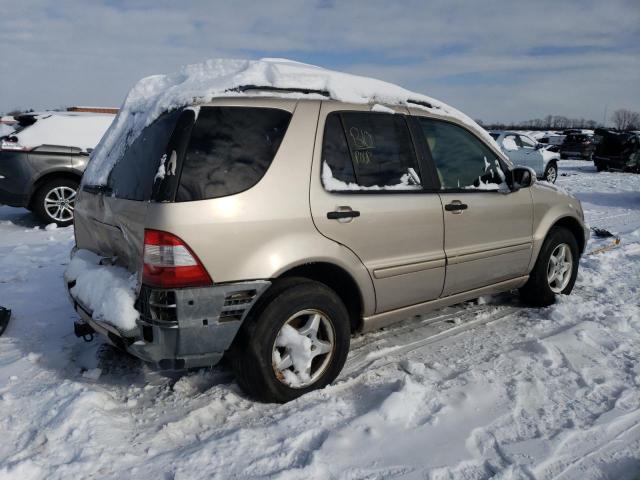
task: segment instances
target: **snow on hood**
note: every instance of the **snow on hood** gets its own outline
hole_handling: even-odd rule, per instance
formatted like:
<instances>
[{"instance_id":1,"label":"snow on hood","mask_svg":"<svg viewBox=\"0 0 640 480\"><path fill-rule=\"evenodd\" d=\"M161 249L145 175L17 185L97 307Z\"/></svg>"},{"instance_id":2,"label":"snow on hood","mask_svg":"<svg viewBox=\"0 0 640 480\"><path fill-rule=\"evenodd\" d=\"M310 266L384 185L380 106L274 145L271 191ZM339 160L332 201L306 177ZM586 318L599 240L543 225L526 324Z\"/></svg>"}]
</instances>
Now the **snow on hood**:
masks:
<instances>
[{"instance_id":1,"label":"snow on hood","mask_svg":"<svg viewBox=\"0 0 640 480\"><path fill-rule=\"evenodd\" d=\"M294 98L327 98L322 95L286 92L240 92L237 88L245 86L269 87L283 89L306 89L326 92L331 99L352 103L404 105L431 110L457 119L470 127L489 142L493 141L489 135L470 118L457 110L437 100L390 83L370 78L333 71L319 67L283 59L266 59L257 60L212 59L200 64L189 65L172 74L151 76L141 79L129 92L115 120L92 155L92 159L84 175L83 182L87 184L104 185L112 168L122 155L126 147L132 143L142 130L165 112L191 105L206 103L217 97L266 95ZM407 103L410 99L424 104Z\"/></svg>"}]
</instances>

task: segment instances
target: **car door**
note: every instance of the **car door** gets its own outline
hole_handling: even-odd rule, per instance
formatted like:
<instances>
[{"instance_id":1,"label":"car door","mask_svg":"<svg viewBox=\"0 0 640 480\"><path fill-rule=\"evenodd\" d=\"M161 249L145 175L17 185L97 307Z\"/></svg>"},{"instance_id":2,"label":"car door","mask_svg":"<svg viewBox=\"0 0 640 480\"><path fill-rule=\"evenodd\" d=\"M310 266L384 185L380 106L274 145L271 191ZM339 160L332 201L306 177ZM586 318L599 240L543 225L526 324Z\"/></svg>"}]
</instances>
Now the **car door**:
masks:
<instances>
[{"instance_id":1,"label":"car door","mask_svg":"<svg viewBox=\"0 0 640 480\"><path fill-rule=\"evenodd\" d=\"M317 132L310 192L312 217L317 229L325 236L347 247L357 255L369 272L375 288L377 312L382 312L438 298L443 288L445 273L445 256L443 246L443 213L439 196L433 192L434 181L421 170L407 120L406 110L398 108L395 114L369 111L370 106L360 105L347 106L336 102L323 102Z\"/></svg>"},{"instance_id":2,"label":"car door","mask_svg":"<svg viewBox=\"0 0 640 480\"><path fill-rule=\"evenodd\" d=\"M493 150L466 127L447 121L420 115L416 117L439 181L439 189L444 209L445 240L444 245L447 261L445 284L442 295L446 296L475 289L522 276L526 274L532 251L532 234L533 216L532 199L529 188L511 192L505 181L507 167Z\"/></svg>"},{"instance_id":3,"label":"car door","mask_svg":"<svg viewBox=\"0 0 640 480\"><path fill-rule=\"evenodd\" d=\"M518 135L518 144L520 148L519 151L521 158L519 165L526 166L533 169L540 178L544 175L543 158L539 149L537 149L537 145L535 141L526 135Z\"/></svg>"}]
</instances>

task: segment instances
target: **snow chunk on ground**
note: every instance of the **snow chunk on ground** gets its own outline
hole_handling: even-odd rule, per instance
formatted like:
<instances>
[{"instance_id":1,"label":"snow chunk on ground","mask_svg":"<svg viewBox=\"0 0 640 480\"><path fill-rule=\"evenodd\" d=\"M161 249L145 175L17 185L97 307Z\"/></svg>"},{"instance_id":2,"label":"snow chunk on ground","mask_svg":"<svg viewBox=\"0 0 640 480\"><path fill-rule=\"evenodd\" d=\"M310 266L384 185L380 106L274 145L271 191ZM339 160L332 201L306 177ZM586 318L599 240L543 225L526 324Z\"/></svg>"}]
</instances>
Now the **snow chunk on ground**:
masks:
<instances>
[{"instance_id":1,"label":"snow chunk on ground","mask_svg":"<svg viewBox=\"0 0 640 480\"><path fill-rule=\"evenodd\" d=\"M401 105L436 110L443 115L455 118L464 123L489 142L493 141L487 132L476 124L472 119L455 109L437 100L380 80L333 71L319 67L283 59L242 60L224 59L213 59L200 64L188 65L174 74L149 76L139 81L128 94L115 120L95 150L91 161L84 175L84 184L105 184L112 168L122 156L124 151L139 135L142 130L165 112L191 105L205 103L215 98L237 96L279 96L293 98L327 98L322 95L309 93L242 91L241 87L252 86L286 89L301 89L326 92L332 99L353 103Z\"/></svg>"},{"instance_id":2,"label":"snow chunk on ground","mask_svg":"<svg viewBox=\"0 0 640 480\"><path fill-rule=\"evenodd\" d=\"M64 276L66 282L76 281L76 285L71 290L71 294L84 306L92 311L93 319L108 323L125 332L136 328L136 321L139 315L134 306L137 288L137 280L136 275L132 274L122 267L114 266L99 265L100 257L87 250L78 250L66 270Z\"/></svg>"}]
</instances>

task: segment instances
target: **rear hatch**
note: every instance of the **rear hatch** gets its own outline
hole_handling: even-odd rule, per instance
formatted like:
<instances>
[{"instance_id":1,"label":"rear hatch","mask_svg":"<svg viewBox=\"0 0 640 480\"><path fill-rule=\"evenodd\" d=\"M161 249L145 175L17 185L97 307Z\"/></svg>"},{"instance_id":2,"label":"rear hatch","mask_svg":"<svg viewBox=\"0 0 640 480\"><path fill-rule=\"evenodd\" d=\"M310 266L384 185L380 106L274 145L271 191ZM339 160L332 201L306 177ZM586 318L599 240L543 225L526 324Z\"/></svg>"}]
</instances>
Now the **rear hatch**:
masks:
<instances>
[{"instance_id":1,"label":"rear hatch","mask_svg":"<svg viewBox=\"0 0 640 480\"><path fill-rule=\"evenodd\" d=\"M164 201L163 194L171 188L172 181L163 181L162 169L173 151L175 163L175 156L183 151L191 128L195 119L195 111L187 109L170 112L163 115L143 130L140 134L126 149L111 171L106 185L94 185L83 183L77 198L75 210L75 226L76 246L81 249L87 249L105 258L106 262L124 267L140 276L142 270L145 221L149 204L151 200Z\"/></svg>"}]
</instances>

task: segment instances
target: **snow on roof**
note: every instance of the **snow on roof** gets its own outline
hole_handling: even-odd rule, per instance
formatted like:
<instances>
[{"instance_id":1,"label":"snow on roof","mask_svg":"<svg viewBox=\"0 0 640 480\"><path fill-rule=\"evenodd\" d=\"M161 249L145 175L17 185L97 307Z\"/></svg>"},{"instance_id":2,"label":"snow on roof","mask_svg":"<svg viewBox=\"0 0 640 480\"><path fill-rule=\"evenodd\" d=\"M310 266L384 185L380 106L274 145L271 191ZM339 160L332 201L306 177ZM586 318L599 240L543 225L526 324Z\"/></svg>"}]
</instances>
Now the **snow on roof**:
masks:
<instances>
[{"instance_id":1,"label":"snow on roof","mask_svg":"<svg viewBox=\"0 0 640 480\"><path fill-rule=\"evenodd\" d=\"M202 63L185 66L176 73L146 77L139 81L128 94L113 124L96 149L84 176L84 183L101 185L106 183L109 173L128 145L135 140L143 129L165 112L190 105L205 103L219 97L263 95L299 98L327 98L352 103L403 105L427 109L459 120L491 142L489 135L471 119L457 110L435 99L380 80L333 71L319 67L283 59L240 60L226 59L214 59ZM245 90L247 86L265 87L271 91Z\"/></svg>"},{"instance_id":2,"label":"snow on roof","mask_svg":"<svg viewBox=\"0 0 640 480\"><path fill-rule=\"evenodd\" d=\"M114 119L114 115L61 112L38 114L36 122L15 134L20 145L24 147L33 148L42 145L51 145L75 147L85 150L95 148Z\"/></svg>"}]
</instances>

